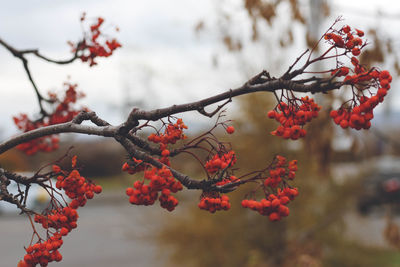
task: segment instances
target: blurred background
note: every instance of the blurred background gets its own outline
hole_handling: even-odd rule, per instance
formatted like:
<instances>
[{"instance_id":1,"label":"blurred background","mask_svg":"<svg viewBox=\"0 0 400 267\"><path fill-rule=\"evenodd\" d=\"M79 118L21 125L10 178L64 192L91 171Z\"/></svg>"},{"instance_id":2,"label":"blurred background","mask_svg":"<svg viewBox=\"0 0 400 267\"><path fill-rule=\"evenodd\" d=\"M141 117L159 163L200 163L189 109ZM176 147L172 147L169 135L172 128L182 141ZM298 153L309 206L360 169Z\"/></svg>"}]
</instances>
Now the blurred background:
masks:
<instances>
[{"instance_id":1,"label":"blurred background","mask_svg":"<svg viewBox=\"0 0 400 267\"><path fill-rule=\"evenodd\" d=\"M256 94L235 99L228 107L227 113L236 129L235 134L227 137L221 133L221 138L232 143L238 157L239 174L262 168L278 153L299 162L299 172L293 184L299 188L300 196L289 206L291 215L277 223L270 223L267 218L241 208L240 201L250 188L246 186L231 194L232 210L213 214L198 209L197 204L201 192L181 192L177 194L180 204L172 214L158 207L139 207L130 205L123 191L137 178L121 174L121 165L127 159L122 149L112 140L66 134L61 137L62 145L58 152L27 157L14 149L0 156L0 165L10 170L29 173L61 156L72 145L84 175L103 185L105 191L80 210L79 229L68 236L61 250L63 261L53 265L64 266L237 266L253 267L270 266L400 266L400 143L397 137L400 131L400 96L397 88L400 69L398 62L400 7L397 1L268 0L142 1L70 1L62 3L46 0L42 1L3 1L0 13L0 37L18 49L39 48L42 53L55 58L68 58L70 53L66 40L76 41L81 35L79 19L82 12L87 12L87 18L104 17L112 35L116 36L123 46L110 58L99 60L99 65L92 68L79 62L66 66L51 65L34 58L30 59L32 73L41 91L60 90L68 76L87 96L82 102L101 117L115 124L121 123L134 106L149 109L192 101L239 86L250 77L264 69L278 77L307 48L311 48L338 16L342 16L345 24L364 30L369 41L360 62L391 71L394 79L389 95L377 109L370 131L343 130L334 126L329 118L329 111L339 106L342 95L338 93L314 97L323 107L318 119L307 127L307 139L295 142L280 139L268 134L278 126L265 115L276 104L272 95ZM0 98L0 141L18 133L10 118L22 112L33 114L38 111L32 89L20 63L4 49L0 49ZM10 206L0 204L0 249L2 258L0 266L14 266L24 254L23 246L28 244L32 231L28 220ZM183 114L189 138L211 128L215 122L194 114ZM203 177L198 166L187 157L179 156L172 165L194 177ZM30 201L40 209L41 195L39 191ZM114 34L114 26L120 27L120 33Z\"/></svg>"}]
</instances>

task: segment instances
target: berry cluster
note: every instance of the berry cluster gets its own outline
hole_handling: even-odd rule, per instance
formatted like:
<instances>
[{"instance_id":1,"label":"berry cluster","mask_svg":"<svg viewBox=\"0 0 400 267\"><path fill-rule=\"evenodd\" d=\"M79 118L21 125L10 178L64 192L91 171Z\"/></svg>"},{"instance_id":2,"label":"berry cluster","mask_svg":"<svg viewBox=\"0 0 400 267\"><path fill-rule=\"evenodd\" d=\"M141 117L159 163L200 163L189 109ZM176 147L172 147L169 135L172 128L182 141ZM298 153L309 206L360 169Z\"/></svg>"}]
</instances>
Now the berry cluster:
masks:
<instances>
[{"instance_id":1,"label":"berry cluster","mask_svg":"<svg viewBox=\"0 0 400 267\"><path fill-rule=\"evenodd\" d=\"M126 189L126 193L129 197L129 203L137 205L153 205L157 199L159 200L161 207L171 211L178 205L178 201L171 193L175 193L183 189L182 184L174 178L170 170L165 165L160 169L143 162L143 161L133 158L133 162L124 163L122 169L130 174L133 174L142 171L144 171L144 181L139 181L134 182L134 186ZM169 157L171 152L167 149L168 144L174 144L179 140L185 139L187 137L183 134L183 130L188 128L181 119L177 119L175 123L170 123L165 126L164 133L152 134L148 136L148 140L158 144L161 152L161 158L158 160L169 167L170 165ZM149 180L148 185L144 184L145 180Z\"/></svg>"},{"instance_id":2,"label":"berry cluster","mask_svg":"<svg viewBox=\"0 0 400 267\"><path fill-rule=\"evenodd\" d=\"M61 99L54 93L50 92L49 95L51 102L55 104L55 109L53 113L48 117L48 125L52 125L57 124L64 123L72 120L82 109L76 110L73 105L81 98L85 97L84 93L76 90L79 85L68 82L64 82L65 96Z\"/></svg>"},{"instance_id":3,"label":"berry cluster","mask_svg":"<svg viewBox=\"0 0 400 267\"><path fill-rule=\"evenodd\" d=\"M146 186L143 181L135 181L132 189L131 187L126 189L126 193L129 197L129 203L137 205L153 205L158 198L161 206L171 212L178 205L178 201L171 193L175 193L183 189L182 184L173 177L171 171L164 166L161 170L155 167L149 169L144 172L144 178L151 181ZM161 193L160 197L157 196L160 191Z\"/></svg>"},{"instance_id":4,"label":"berry cluster","mask_svg":"<svg viewBox=\"0 0 400 267\"><path fill-rule=\"evenodd\" d=\"M154 134L154 133L148 136L148 140L155 143L159 143L163 148L165 148L167 144L174 144L179 140L187 139L186 138L182 131L188 127L184 124L182 119L177 119L176 123L174 124L171 123L167 124L163 135L162 133Z\"/></svg>"},{"instance_id":5,"label":"berry cluster","mask_svg":"<svg viewBox=\"0 0 400 267\"><path fill-rule=\"evenodd\" d=\"M236 158L235 153L232 149L231 151L225 153L221 155L217 154L214 155L212 159L211 159L205 163L205 169L211 174L213 174L228 167L232 167L236 162Z\"/></svg>"},{"instance_id":6,"label":"berry cluster","mask_svg":"<svg viewBox=\"0 0 400 267\"><path fill-rule=\"evenodd\" d=\"M281 183L282 179L288 178L286 179L293 180L295 177L295 173L298 169L297 164L297 160L293 160L289 162L287 168L285 168L286 160L285 158L281 156L277 156L278 161L277 161L276 165L272 167L272 168L269 172L270 176L264 180L264 186L267 187L275 188Z\"/></svg>"},{"instance_id":7,"label":"berry cluster","mask_svg":"<svg viewBox=\"0 0 400 267\"><path fill-rule=\"evenodd\" d=\"M154 134L154 133L148 136L148 140L155 143L158 143L162 158L160 159L160 163L161 162L169 166L170 166L169 155L170 157L170 152L167 148L168 144L175 144L178 140L182 140L187 138L187 137L183 132L184 129L187 129L187 127L183 122L183 120L179 118L174 124L170 123L165 126L165 128L164 133L160 133Z\"/></svg>"},{"instance_id":8,"label":"berry cluster","mask_svg":"<svg viewBox=\"0 0 400 267\"><path fill-rule=\"evenodd\" d=\"M205 210L210 211L208 212L214 213L217 211L222 210L226 210L230 209L231 205L229 202L229 197L225 195L220 196L218 193L203 193L201 197L201 199L198 205L199 208Z\"/></svg>"},{"instance_id":9,"label":"berry cluster","mask_svg":"<svg viewBox=\"0 0 400 267\"><path fill-rule=\"evenodd\" d=\"M273 194L269 194L266 198L260 200L260 201L245 199L242 202L242 207L246 208L250 208L250 209L258 212L264 216L268 216L270 221L277 221L284 217L289 216L289 209L286 205L298 195L298 192L296 188L289 188L287 187L282 190L278 189L277 195Z\"/></svg>"},{"instance_id":10,"label":"berry cluster","mask_svg":"<svg viewBox=\"0 0 400 267\"><path fill-rule=\"evenodd\" d=\"M94 197L94 193L98 194L102 192L102 187L94 184L88 181L83 177L80 174L78 170L75 169L66 175L63 172L57 177L56 188L64 190L66 195L72 200L68 206L76 210L79 206L83 207L86 203L87 199L91 199ZM76 160L76 156L73 156L73 162L72 167L75 168ZM61 169L56 165L52 169L56 172Z\"/></svg>"},{"instance_id":11,"label":"berry cluster","mask_svg":"<svg viewBox=\"0 0 400 267\"><path fill-rule=\"evenodd\" d=\"M318 116L318 111L322 108L315 103L313 99L307 96L300 99L294 99L288 100L288 105L284 102L280 102L275 109L268 112L267 116L272 119L274 119L281 124L276 130L271 132L272 135L279 136L288 139L296 140L306 135L306 131L302 128L306 123L311 121L314 118Z\"/></svg>"},{"instance_id":12,"label":"berry cluster","mask_svg":"<svg viewBox=\"0 0 400 267\"><path fill-rule=\"evenodd\" d=\"M62 170L59 166L53 165L53 174L59 174L56 185L57 189L63 189L68 197L70 197L72 200L68 206L62 207L59 202L52 201L52 203L55 208L42 215L38 214L34 215L34 221L41 224L44 229L47 229L48 238L43 243L40 237L38 242L29 246L26 250L26 255L24 256L24 260L21 260L18 265L20 267L41 265L42 266L47 266L49 262L56 261L61 261L62 257L58 250L63 243L62 236L66 236L73 229L77 227L78 214L76 209L80 206L84 206L87 199L93 198L93 192L99 194L102 190L101 186L97 186L91 183L86 182L85 178L81 177L76 169L76 155L72 159L72 166L73 170L70 172ZM52 232L48 229L54 229L56 232ZM34 232L38 235L36 231Z\"/></svg>"},{"instance_id":13,"label":"berry cluster","mask_svg":"<svg viewBox=\"0 0 400 267\"><path fill-rule=\"evenodd\" d=\"M13 117L14 122L20 131L27 132L38 128L70 121L81 111L86 109L83 108L77 109L74 106L78 99L84 97L83 93L77 91L77 84L72 84L68 82L64 82L65 94L63 98L58 97L55 93L49 93L49 100L54 107L53 113L44 115L40 120L32 120L25 114L21 114L18 116ZM41 137L25 143L18 145L17 148L29 155L32 155L39 151L48 152L55 150L59 147L59 138L55 135L48 135L50 136Z\"/></svg>"},{"instance_id":14,"label":"berry cluster","mask_svg":"<svg viewBox=\"0 0 400 267\"><path fill-rule=\"evenodd\" d=\"M26 248L26 254L22 260L18 263L18 267L31 267L40 264L40 266L47 266L49 262L53 262L54 261L58 262L62 260L62 256L58 250L63 243L62 237L60 233L56 233L51 236L45 241L40 243L36 243Z\"/></svg>"},{"instance_id":15,"label":"berry cluster","mask_svg":"<svg viewBox=\"0 0 400 267\"><path fill-rule=\"evenodd\" d=\"M169 211L173 211L178 204L179 203L177 199L173 196L171 194L171 190L166 188L164 188L161 192L161 194L159 198L160 204L161 207ZM181 184L178 188L176 185L173 192L175 193L179 190L183 190Z\"/></svg>"},{"instance_id":16,"label":"berry cluster","mask_svg":"<svg viewBox=\"0 0 400 267\"><path fill-rule=\"evenodd\" d=\"M34 220L36 223L40 223L44 229L52 228L59 232L63 236L67 235L71 230L77 227L78 214L76 210L70 207L60 208L51 210L49 214L45 215L38 215L40 214L35 215Z\"/></svg>"},{"instance_id":17,"label":"berry cluster","mask_svg":"<svg viewBox=\"0 0 400 267\"><path fill-rule=\"evenodd\" d=\"M384 101L384 98L390 88L390 85L392 78L389 72L385 70L380 72L376 70L372 70L370 73L364 73L361 77L359 73L357 78L349 78L348 81L352 81L352 83L358 80L354 85L356 85L360 82L374 82L375 86L379 86L375 95L371 90L367 90L365 88L361 88L355 93L358 93L347 107L343 106L336 110L332 110L330 114L336 124L341 126L344 129L349 127L357 130L364 129L368 129L372 126L370 121L374 118L373 110L378 104ZM371 95L369 97L363 94L366 91Z\"/></svg>"},{"instance_id":18,"label":"berry cluster","mask_svg":"<svg viewBox=\"0 0 400 267\"><path fill-rule=\"evenodd\" d=\"M104 41L105 38L101 31L101 27L104 22L103 18L99 17L95 23L90 26L90 30L88 34L85 33L84 36L85 37L82 41L77 44L71 43L73 42L68 42L72 49L72 53L80 53L79 58L84 62L89 62L89 66L91 67L98 64L95 60L98 57L108 57L112 55L114 51L122 45L115 39L107 40ZM81 22L85 21L85 13L81 18ZM101 40L99 40L99 37L103 37Z\"/></svg>"},{"instance_id":19,"label":"berry cluster","mask_svg":"<svg viewBox=\"0 0 400 267\"><path fill-rule=\"evenodd\" d=\"M246 199L242 201L242 206L259 212L261 215L268 216L271 221L276 221L281 219L281 218L289 215L289 209L286 205L298 195L297 188L291 188L288 183L289 180L293 180L295 177L295 173L298 169L297 164L297 160L287 161L285 157L277 155L269 168L269 176L266 178L261 178L266 176L261 176L260 180L262 180L261 187L266 196L259 201L252 199ZM268 191L272 191L272 193L268 193Z\"/></svg>"},{"instance_id":20,"label":"berry cluster","mask_svg":"<svg viewBox=\"0 0 400 267\"><path fill-rule=\"evenodd\" d=\"M360 55L362 49L366 44L362 39L358 37L364 37L364 32L360 30L356 29L352 30L350 26L346 25L337 31L333 30L325 34L324 39L333 46L337 48L345 49L346 51L351 53L352 55L356 56Z\"/></svg>"},{"instance_id":21,"label":"berry cluster","mask_svg":"<svg viewBox=\"0 0 400 267\"><path fill-rule=\"evenodd\" d=\"M371 121L373 117L373 110L379 103L383 101L389 89L392 78L388 71L379 71L373 68L369 70L360 64L357 58L360 54L361 50L366 44L360 37L364 37L364 32L357 29L352 30L350 26L346 25L337 31L333 29L325 35L325 39L335 48L343 51L343 55L349 56L353 69L344 66L334 69L331 73L332 76L338 77L345 76L343 82L352 87L353 98L346 102L346 105L342 105L339 109L331 111L330 115L333 119L335 123L345 129L349 127L357 130L364 129L369 129L371 126Z\"/></svg>"}]
</instances>

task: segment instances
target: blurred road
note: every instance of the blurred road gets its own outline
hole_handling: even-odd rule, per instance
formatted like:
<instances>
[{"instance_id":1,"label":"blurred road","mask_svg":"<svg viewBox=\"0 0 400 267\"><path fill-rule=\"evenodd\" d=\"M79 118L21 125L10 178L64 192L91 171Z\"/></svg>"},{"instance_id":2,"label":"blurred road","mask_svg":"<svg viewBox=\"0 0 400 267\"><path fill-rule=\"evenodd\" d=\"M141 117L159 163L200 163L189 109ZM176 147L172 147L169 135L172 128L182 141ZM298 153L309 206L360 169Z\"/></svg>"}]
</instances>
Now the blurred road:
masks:
<instances>
[{"instance_id":1,"label":"blurred road","mask_svg":"<svg viewBox=\"0 0 400 267\"><path fill-rule=\"evenodd\" d=\"M120 267L135 266L141 267L154 266L164 266L166 254L161 255L154 240L154 234L158 227L169 220L171 215L158 207L139 207L130 205L122 192L109 193L105 192L97 196L84 207L79 209L78 228L64 238L64 244L60 250L63 260L59 263L48 264L50 266L69 267L73 266L90 267L105 267L116 266ZM7 214L0 216L0 267L6 267L15 266L24 254L23 245L27 246L32 234L32 230L28 219L24 216Z\"/></svg>"},{"instance_id":2,"label":"blurred road","mask_svg":"<svg viewBox=\"0 0 400 267\"><path fill-rule=\"evenodd\" d=\"M60 250L64 259L59 263L53 263L48 266L69 267L151 267L155 266L162 267L166 265L168 254L165 248L161 249L157 246L155 235L160 227L172 221L176 213L184 212L184 208L177 209L173 214L162 209L157 205L150 207L133 206L129 204L127 198L122 190L118 192L105 192L97 196L84 207L79 209L78 228L64 238L64 244ZM30 223L26 217L13 214L2 214L0 218L0 267L14 267L24 254L23 246L28 246L32 233ZM346 230L344 234L349 239L378 247L387 247L388 245L383 238L382 234L385 224L384 214L377 214L365 217L359 216L354 209L345 216ZM396 221L400 226L400 217L396 217Z\"/></svg>"}]
</instances>

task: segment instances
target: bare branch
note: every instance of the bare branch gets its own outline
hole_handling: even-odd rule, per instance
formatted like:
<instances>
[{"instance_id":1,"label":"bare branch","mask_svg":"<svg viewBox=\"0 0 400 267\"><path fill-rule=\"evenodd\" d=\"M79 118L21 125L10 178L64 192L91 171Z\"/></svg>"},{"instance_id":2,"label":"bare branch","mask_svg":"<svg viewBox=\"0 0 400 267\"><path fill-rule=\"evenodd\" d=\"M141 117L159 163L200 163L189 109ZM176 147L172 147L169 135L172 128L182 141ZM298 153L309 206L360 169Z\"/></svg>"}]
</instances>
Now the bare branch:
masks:
<instances>
[{"instance_id":1,"label":"bare branch","mask_svg":"<svg viewBox=\"0 0 400 267\"><path fill-rule=\"evenodd\" d=\"M50 59L46 57L39 53L38 49L18 50L10 45L0 38L0 44L15 56L21 60L23 64L24 69L27 74L29 80L36 94L38 103L41 115L46 117L47 113L43 106L42 101L51 102L51 100L46 99L40 92L33 78L28 65L28 61L24 55L28 54L32 54L42 59L52 63L59 64L67 64L71 63L78 58L78 50L71 59L67 60L63 60L59 61Z\"/></svg>"},{"instance_id":2,"label":"bare branch","mask_svg":"<svg viewBox=\"0 0 400 267\"><path fill-rule=\"evenodd\" d=\"M230 97L226 102L221 105L218 106L214 111L210 112L206 112L204 108L205 107L200 108L198 111L199 113L203 115L211 118L212 117L217 113L226 105L232 101Z\"/></svg>"},{"instance_id":3,"label":"bare branch","mask_svg":"<svg viewBox=\"0 0 400 267\"><path fill-rule=\"evenodd\" d=\"M8 202L17 206L21 211L25 213L30 214L34 213L33 211L27 208L26 208L25 204L21 203L17 196L15 196L8 191L7 187L10 182L4 174L4 170L0 168L0 201L2 200Z\"/></svg>"},{"instance_id":4,"label":"bare branch","mask_svg":"<svg viewBox=\"0 0 400 267\"><path fill-rule=\"evenodd\" d=\"M34 49L18 50L14 48L10 45L0 38L0 44L8 50L15 56L20 58L23 55L27 54L31 54L36 56L48 62L61 65L69 64L73 62L77 59L79 58L78 53L78 49L70 59L62 60L57 60L47 57L40 53L38 49Z\"/></svg>"}]
</instances>

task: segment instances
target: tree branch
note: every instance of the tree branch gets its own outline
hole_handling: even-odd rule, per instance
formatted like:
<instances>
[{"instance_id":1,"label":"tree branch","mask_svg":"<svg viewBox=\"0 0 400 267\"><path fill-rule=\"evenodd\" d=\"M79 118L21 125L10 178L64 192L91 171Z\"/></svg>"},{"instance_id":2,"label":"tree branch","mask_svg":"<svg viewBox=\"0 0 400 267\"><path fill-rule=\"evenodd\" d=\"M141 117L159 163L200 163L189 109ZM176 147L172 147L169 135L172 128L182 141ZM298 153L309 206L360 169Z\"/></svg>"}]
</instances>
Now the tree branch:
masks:
<instances>
[{"instance_id":1,"label":"tree branch","mask_svg":"<svg viewBox=\"0 0 400 267\"><path fill-rule=\"evenodd\" d=\"M40 113L44 116L48 115L47 114L47 113L43 106L42 101L51 102L51 101L42 96L32 76L28 65L28 60L23 56L27 54L31 54L35 55L40 58L49 62L57 64L67 64L71 63L78 58L78 51L76 51L74 55L71 59L58 61L59 60L53 60L41 55L37 49L23 50L18 50L13 47L0 38L0 45L1 45L14 55L14 56L18 58L22 61L24 69L27 74L29 80L36 94L40 110Z\"/></svg>"},{"instance_id":2,"label":"tree branch","mask_svg":"<svg viewBox=\"0 0 400 267\"><path fill-rule=\"evenodd\" d=\"M341 82L331 82L333 83L316 81L312 83L306 84L298 83L294 81L274 78L259 84L250 85L246 83L242 86L238 88L229 90L223 93L198 101L179 105L175 105L165 108L157 109L149 111L146 111L135 109L129 115L128 121L134 121L143 120L156 121L162 118L179 113L190 111L198 111L209 105L238 96L258 92L273 92L282 89L287 89L295 92L308 93L306 92L317 93L324 93L334 89L338 89L344 84Z\"/></svg>"},{"instance_id":3,"label":"tree branch","mask_svg":"<svg viewBox=\"0 0 400 267\"><path fill-rule=\"evenodd\" d=\"M15 196L8 191L7 186L8 186L10 182L8 178L4 175L4 170L0 168L0 201L2 200L10 203L15 205L23 212L27 214L31 214L34 213L33 211L27 208L26 208L25 204L21 203L22 199L21 201Z\"/></svg>"},{"instance_id":4,"label":"tree branch","mask_svg":"<svg viewBox=\"0 0 400 267\"><path fill-rule=\"evenodd\" d=\"M112 126L100 126L102 127L94 126L89 126L76 124L72 121L66 123L58 124L36 129L16 136L0 144L0 154L1 154L14 147L20 144L45 136L62 133L78 133L90 135L95 135L107 137L114 137L118 127Z\"/></svg>"}]
</instances>

